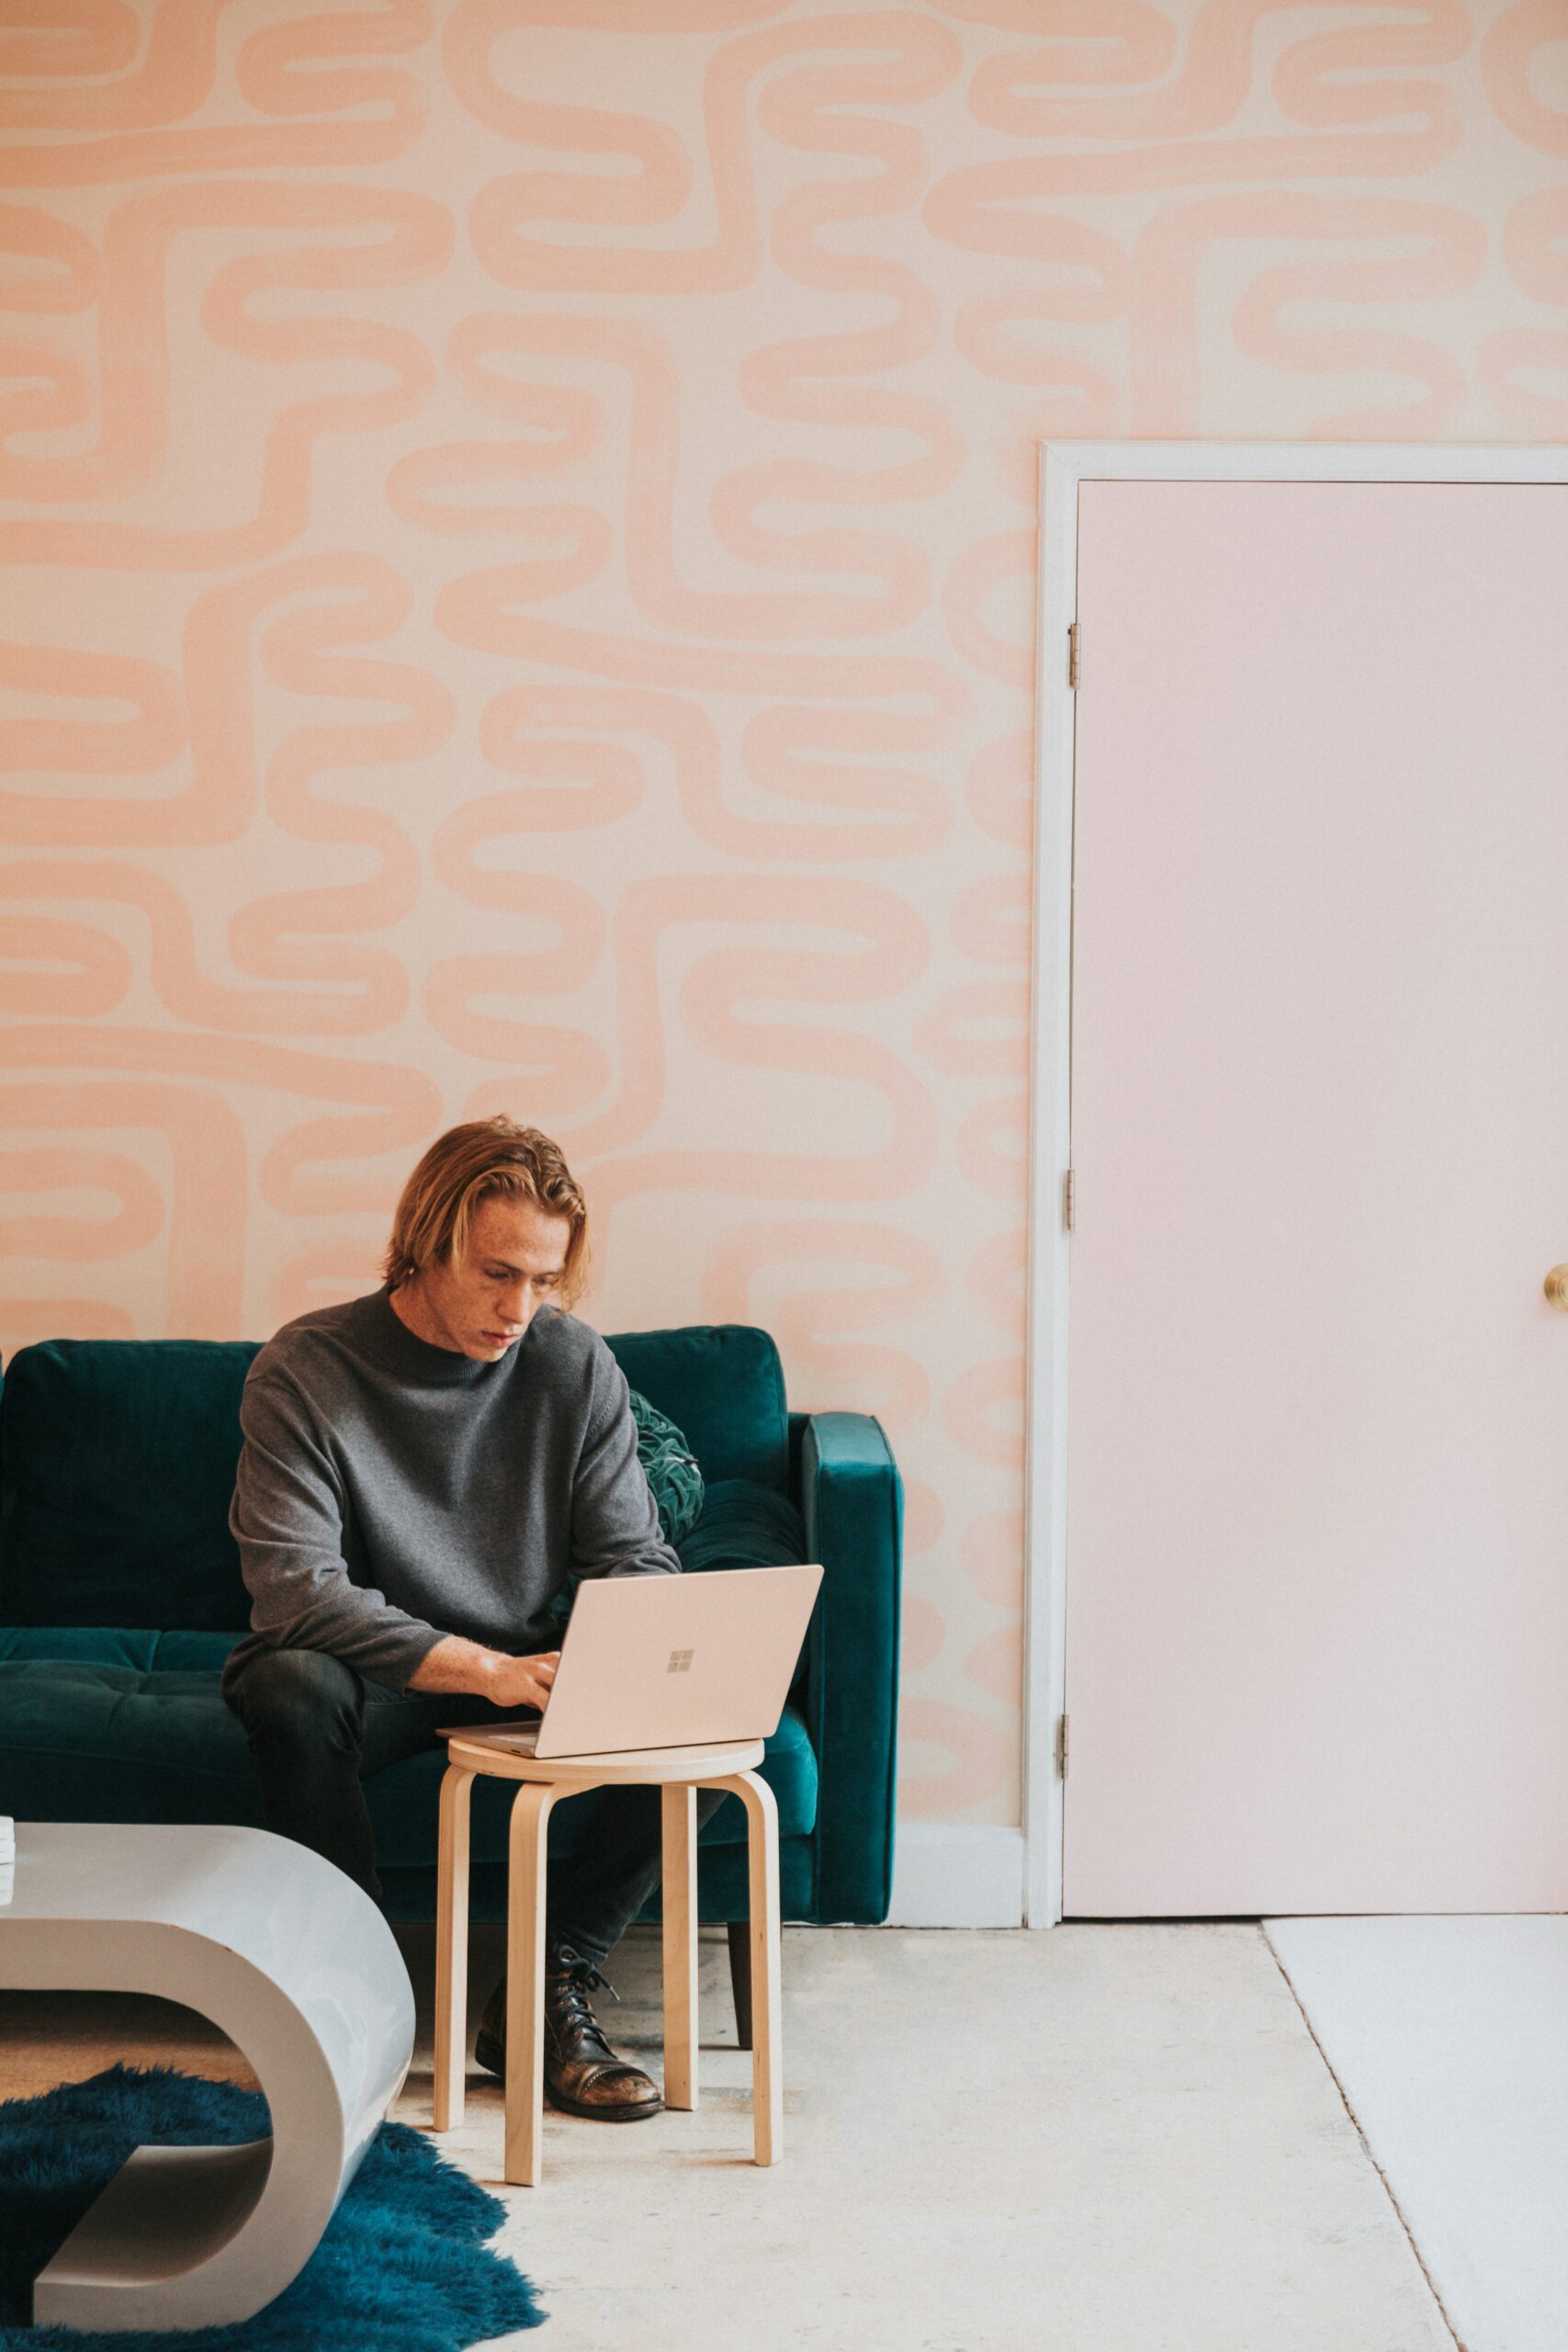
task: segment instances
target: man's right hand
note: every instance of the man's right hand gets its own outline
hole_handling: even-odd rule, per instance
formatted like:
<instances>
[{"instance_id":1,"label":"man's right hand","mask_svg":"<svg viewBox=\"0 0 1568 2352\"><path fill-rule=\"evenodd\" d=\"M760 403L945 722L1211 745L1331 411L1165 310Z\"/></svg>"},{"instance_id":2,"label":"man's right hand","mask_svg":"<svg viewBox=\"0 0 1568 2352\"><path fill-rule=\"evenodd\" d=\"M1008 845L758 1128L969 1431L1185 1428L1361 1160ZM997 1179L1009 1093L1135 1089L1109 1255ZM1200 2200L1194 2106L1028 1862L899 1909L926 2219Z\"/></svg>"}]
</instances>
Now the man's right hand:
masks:
<instances>
[{"instance_id":1,"label":"man's right hand","mask_svg":"<svg viewBox=\"0 0 1568 2352\"><path fill-rule=\"evenodd\" d=\"M520 1657L500 1652L456 1635L448 1635L434 1645L408 1681L409 1690L480 1696L503 1711L530 1706L543 1711L554 1681L559 1651Z\"/></svg>"},{"instance_id":2,"label":"man's right hand","mask_svg":"<svg viewBox=\"0 0 1568 2352\"><path fill-rule=\"evenodd\" d=\"M559 1651L525 1657L512 1657L497 1653L491 1682L483 1694L500 1708L536 1707L543 1712L557 1673Z\"/></svg>"}]
</instances>

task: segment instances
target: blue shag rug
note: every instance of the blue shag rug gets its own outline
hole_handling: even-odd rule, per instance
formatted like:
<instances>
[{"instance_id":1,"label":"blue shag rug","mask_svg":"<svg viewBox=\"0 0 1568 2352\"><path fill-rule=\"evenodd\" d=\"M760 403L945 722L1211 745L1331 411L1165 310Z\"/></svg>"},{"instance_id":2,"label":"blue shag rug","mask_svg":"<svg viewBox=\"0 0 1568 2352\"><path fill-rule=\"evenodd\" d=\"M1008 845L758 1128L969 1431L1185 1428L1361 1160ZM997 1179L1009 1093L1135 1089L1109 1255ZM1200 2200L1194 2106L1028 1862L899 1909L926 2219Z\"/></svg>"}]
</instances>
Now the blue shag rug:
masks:
<instances>
[{"instance_id":1,"label":"blue shag rug","mask_svg":"<svg viewBox=\"0 0 1568 2352\"><path fill-rule=\"evenodd\" d=\"M286 2291L247 2323L200 2330L99 2334L30 2325L32 2282L137 2144L228 2144L264 2136L270 2127L264 2094L161 2066L141 2070L118 2065L85 2081L0 2105L0 2352L453 2352L540 2324L546 2316L523 2274L485 2245L504 2219L505 2207L405 2125L384 2121L310 2261Z\"/></svg>"}]
</instances>

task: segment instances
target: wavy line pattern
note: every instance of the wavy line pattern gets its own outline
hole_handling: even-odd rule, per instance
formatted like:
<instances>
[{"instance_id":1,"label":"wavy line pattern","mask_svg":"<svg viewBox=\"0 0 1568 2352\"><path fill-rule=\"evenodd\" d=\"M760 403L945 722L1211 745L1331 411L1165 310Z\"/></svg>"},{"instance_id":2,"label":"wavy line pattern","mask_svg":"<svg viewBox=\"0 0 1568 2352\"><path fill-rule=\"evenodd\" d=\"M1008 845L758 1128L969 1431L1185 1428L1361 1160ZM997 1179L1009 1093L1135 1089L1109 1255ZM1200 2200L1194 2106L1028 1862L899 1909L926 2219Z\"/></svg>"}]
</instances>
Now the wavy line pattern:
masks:
<instances>
[{"instance_id":1,"label":"wavy line pattern","mask_svg":"<svg viewBox=\"0 0 1568 2352\"><path fill-rule=\"evenodd\" d=\"M1035 458L1041 435L1561 439L1568 427L1568 208L1561 0L1046 0L852 7L751 0L389 0L332 15L310 0L34 0L0 28L0 480L9 618L1 650L1 1336L251 1333L367 1283L401 1173L442 1123L500 1107L548 1125L586 1176L599 1219L597 1317L610 1328L739 1317L778 1333L796 1400L876 1411L907 1467L909 1566L903 1804L908 1817L1018 1818Z\"/></svg>"}]
</instances>

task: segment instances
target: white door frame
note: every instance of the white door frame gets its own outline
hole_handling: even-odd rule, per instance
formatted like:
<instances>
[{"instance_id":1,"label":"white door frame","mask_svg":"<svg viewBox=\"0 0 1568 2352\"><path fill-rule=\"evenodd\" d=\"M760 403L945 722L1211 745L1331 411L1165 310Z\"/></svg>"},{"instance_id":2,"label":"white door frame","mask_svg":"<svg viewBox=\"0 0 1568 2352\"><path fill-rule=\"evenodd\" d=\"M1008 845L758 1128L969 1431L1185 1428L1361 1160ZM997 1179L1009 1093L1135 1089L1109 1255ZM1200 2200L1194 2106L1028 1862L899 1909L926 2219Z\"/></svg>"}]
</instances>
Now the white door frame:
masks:
<instances>
[{"instance_id":1,"label":"white door frame","mask_svg":"<svg viewBox=\"0 0 1568 2352\"><path fill-rule=\"evenodd\" d=\"M1073 789L1075 704L1068 680L1068 632L1077 616L1077 486L1085 480L1568 483L1568 455L1560 447L1382 444L1063 441L1041 443L1039 537L1026 1427L1023 1789L1026 1925L1047 1928L1062 1918L1064 1792L1058 1767L1058 1730L1064 1716L1066 1577L1066 1443L1069 1241L1064 1216L1064 1186L1070 1165L1069 1089ZM1080 658L1092 671L1094 649L1085 645Z\"/></svg>"}]
</instances>

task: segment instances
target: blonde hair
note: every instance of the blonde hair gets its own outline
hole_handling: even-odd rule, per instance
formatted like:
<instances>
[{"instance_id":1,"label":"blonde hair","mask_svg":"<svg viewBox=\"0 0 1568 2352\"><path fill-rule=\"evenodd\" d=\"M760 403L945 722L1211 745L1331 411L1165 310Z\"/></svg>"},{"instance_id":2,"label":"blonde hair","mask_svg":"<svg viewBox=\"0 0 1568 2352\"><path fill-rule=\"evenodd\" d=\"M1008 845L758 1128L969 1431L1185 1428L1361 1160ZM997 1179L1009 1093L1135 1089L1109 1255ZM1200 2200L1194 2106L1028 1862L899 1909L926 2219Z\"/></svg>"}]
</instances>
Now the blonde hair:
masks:
<instances>
[{"instance_id":1,"label":"blonde hair","mask_svg":"<svg viewBox=\"0 0 1568 2352\"><path fill-rule=\"evenodd\" d=\"M393 1289L434 1262L465 1256L473 1212L483 1199L498 1195L535 1202L545 1213L569 1219L571 1226L559 1295L563 1306L573 1306L585 1286L589 1261L586 1202L557 1144L539 1131L499 1114L490 1119L466 1123L447 1130L430 1146L408 1178L398 1204L382 1269Z\"/></svg>"}]
</instances>

